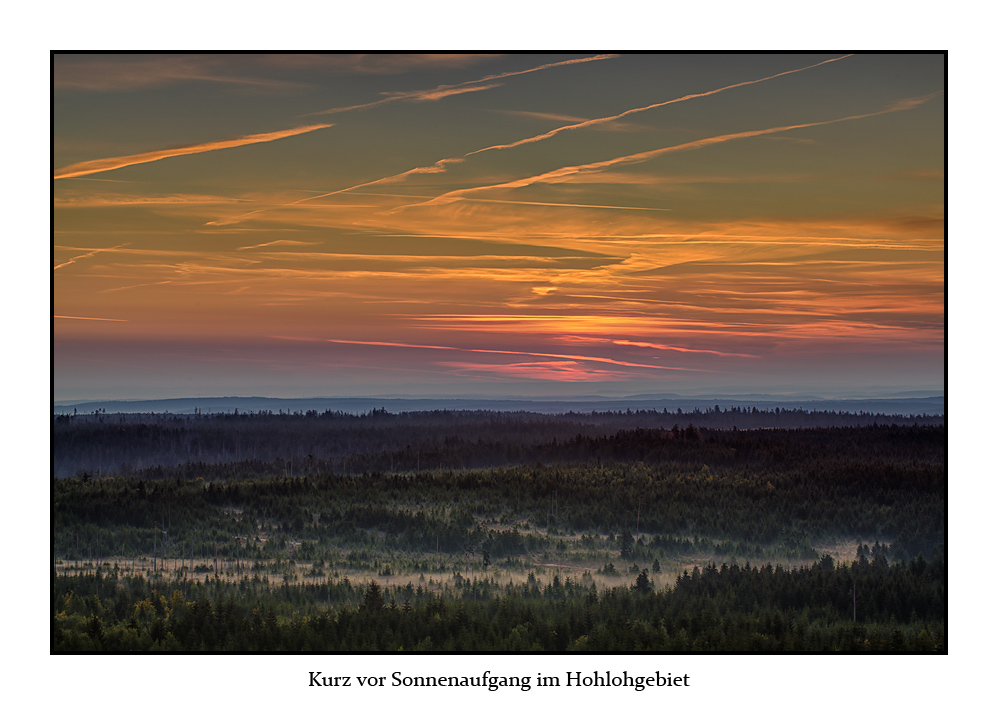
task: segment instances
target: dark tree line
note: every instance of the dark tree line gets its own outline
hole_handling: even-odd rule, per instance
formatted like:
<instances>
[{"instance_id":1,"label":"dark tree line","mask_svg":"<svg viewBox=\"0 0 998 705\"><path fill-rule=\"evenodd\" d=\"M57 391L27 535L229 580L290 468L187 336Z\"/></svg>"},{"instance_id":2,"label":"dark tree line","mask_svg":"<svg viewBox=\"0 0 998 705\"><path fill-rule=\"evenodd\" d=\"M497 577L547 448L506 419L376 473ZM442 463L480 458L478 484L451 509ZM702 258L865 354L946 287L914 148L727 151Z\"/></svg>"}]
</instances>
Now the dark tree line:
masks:
<instances>
[{"instance_id":1,"label":"dark tree line","mask_svg":"<svg viewBox=\"0 0 998 705\"><path fill-rule=\"evenodd\" d=\"M780 409L770 411L737 407L728 409L666 413L653 411L544 414L522 412L442 411L392 413L376 409L362 416L336 412L199 414L187 415L125 414L61 415L54 417L52 429L53 469L55 476L124 474L157 466L170 467L187 463L280 462L289 475L335 469L346 471L481 467L528 462L541 457L545 462L578 460L593 448L580 446L582 439L598 439L640 429L665 429L687 440L695 439L704 429L805 428L847 428L872 425L924 426L942 424L941 417L911 416Z\"/></svg>"}]
</instances>

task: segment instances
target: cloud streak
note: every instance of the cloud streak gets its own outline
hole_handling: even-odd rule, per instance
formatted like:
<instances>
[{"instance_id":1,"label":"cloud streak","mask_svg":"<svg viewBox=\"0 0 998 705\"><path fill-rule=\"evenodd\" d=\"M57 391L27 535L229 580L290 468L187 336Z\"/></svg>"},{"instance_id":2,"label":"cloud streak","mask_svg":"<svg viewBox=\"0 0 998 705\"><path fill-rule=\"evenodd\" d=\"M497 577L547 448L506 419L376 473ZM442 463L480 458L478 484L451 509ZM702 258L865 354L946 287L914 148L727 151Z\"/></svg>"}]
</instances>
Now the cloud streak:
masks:
<instances>
[{"instance_id":1,"label":"cloud streak","mask_svg":"<svg viewBox=\"0 0 998 705\"><path fill-rule=\"evenodd\" d=\"M128 322L127 319L104 318L98 317L66 316L68 315L54 315L53 318L61 319L82 320L97 321L120 322Z\"/></svg>"},{"instance_id":2,"label":"cloud streak","mask_svg":"<svg viewBox=\"0 0 998 705\"><path fill-rule=\"evenodd\" d=\"M419 167L391 176L303 199L284 205L293 206L312 200L325 198L368 186L401 182L413 175L446 172L448 165L462 163L470 156L492 150L507 149L548 139L564 131L590 127L606 127L626 116L677 103L712 95L736 88L759 83L810 69L847 58L853 54L848 54L811 65L778 73L758 79L733 84L705 92L690 94L674 99L628 110L616 115L581 121L559 127L544 133L510 143L491 146L469 152L460 158L445 158L428 167ZM378 101L361 105L333 109L312 114L322 114L368 108L402 99L419 100L435 100L470 90L482 90L499 84L474 87L474 84L570 64L575 64L615 57L611 54L549 64L521 71L495 75L453 86L440 86L434 89L397 93ZM265 211L259 210L239 216L212 221L207 225L225 225L239 222ZM569 116L519 111L507 111L545 119L572 120L578 119ZM610 209L614 206L602 206Z\"/></svg>"},{"instance_id":3,"label":"cloud streak","mask_svg":"<svg viewBox=\"0 0 998 705\"><path fill-rule=\"evenodd\" d=\"M307 116L332 114L369 109L385 104L406 100L417 101L436 101L450 96L487 90L497 87L502 84L494 84L482 86L442 86L432 89L417 91L392 93L388 97L367 103L324 110L307 114Z\"/></svg>"},{"instance_id":4,"label":"cloud streak","mask_svg":"<svg viewBox=\"0 0 998 705\"><path fill-rule=\"evenodd\" d=\"M627 206L592 204L525 201L509 201L501 199L479 199L464 199L470 201L488 203L496 203L514 205L542 206L555 207L580 208L588 208L622 210L659 211L670 211L673 209L650 207Z\"/></svg>"},{"instance_id":5,"label":"cloud streak","mask_svg":"<svg viewBox=\"0 0 998 705\"><path fill-rule=\"evenodd\" d=\"M235 248L237 251L261 248L280 244L284 245L303 246L312 246L320 244L319 242L311 242L291 240L286 240L282 239L254 245L243 246Z\"/></svg>"},{"instance_id":6,"label":"cloud streak","mask_svg":"<svg viewBox=\"0 0 998 705\"><path fill-rule=\"evenodd\" d=\"M72 264L81 259L92 257L99 253L114 251L128 246L132 243L124 243L122 244L107 248L102 248L91 250L75 256L64 262L54 265L53 270L57 270L68 265Z\"/></svg>"},{"instance_id":7,"label":"cloud streak","mask_svg":"<svg viewBox=\"0 0 998 705\"><path fill-rule=\"evenodd\" d=\"M54 82L57 89L103 92L143 89L167 84L193 81L215 83L243 87L280 88L301 88L305 84L263 78L256 76L239 75L240 68L223 56L195 55L168 56L97 58L79 61L60 55L55 58Z\"/></svg>"},{"instance_id":8,"label":"cloud streak","mask_svg":"<svg viewBox=\"0 0 998 705\"><path fill-rule=\"evenodd\" d=\"M492 364L486 363L454 362L442 363L459 375L501 380L507 378L533 379L547 381L583 382L588 381L609 381L623 378L627 373L591 368L571 360L561 360L557 361L525 362Z\"/></svg>"},{"instance_id":9,"label":"cloud streak","mask_svg":"<svg viewBox=\"0 0 998 705\"><path fill-rule=\"evenodd\" d=\"M630 362L601 357L554 353L544 353L529 351L519 351L484 349L465 348L448 346L440 346L417 344L335 339L327 339L326 342L338 344L361 345L424 349L453 351L486 354L497 354L547 358L561 360L592 362L628 367L683 371L708 371L689 368L654 365Z\"/></svg>"},{"instance_id":10,"label":"cloud streak","mask_svg":"<svg viewBox=\"0 0 998 705\"><path fill-rule=\"evenodd\" d=\"M491 89L502 84L476 85L504 78L521 75L558 67L616 58L617 54L602 54L594 56L551 63L523 70L501 73L453 85L443 85L430 89L393 93L382 99L368 103L314 112L307 115L323 115L371 108L388 103L405 100L418 102L439 100L443 98L464 93ZM414 168L402 173L284 204L280 207L291 207L308 201L325 198L368 186L401 182L413 175L445 172L449 164L463 163L464 158L445 158L437 161L431 166ZM272 209L261 209L238 216L216 219L205 224L219 226L237 223Z\"/></svg>"},{"instance_id":11,"label":"cloud streak","mask_svg":"<svg viewBox=\"0 0 998 705\"><path fill-rule=\"evenodd\" d=\"M686 353L703 354L707 354L730 357L745 357L754 358L759 356L745 353L724 352L715 350L686 348L672 345L659 344L642 341L634 341L623 339L613 339L605 342L609 342L615 345L648 348L659 350Z\"/></svg>"},{"instance_id":12,"label":"cloud streak","mask_svg":"<svg viewBox=\"0 0 998 705\"><path fill-rule=\"evenodd\" d=\"M559 127L542 134L519 140L511 143L491 146L467 153L465 157L488 151L507 149L548 139L564 131L574 130L605 125L634 114L673 104L713 95L736 88L755 84L818 67L822 65L842 60L853 55L849 54L803 67L786 71L758 79L733 84L705 92L690 94L670 100L628 110L612 116L587 120Z\"/></svg>"},{"instance_id":13,"label":"cloud streak","mask_svg":"<svg viewBox=\"0 0 998 705\"><path fill-rule=\"evenodd\" d=\"M413 93L409 92L403 92L396 95L404 98L410 98L416 101L436 101L448 97L473 92L488 90L499 86L502 84L486 84L488 85L470 86L461 86L449 88L440 88L427 91L421 91Z\"/></svg>"},{"instance_id":14,"label":"cloud streak","mask_svg":"<svg viewBox=\"0 0 998 705\"><path fill-rule=\"evenodd\" d=\"M404 100L421 101L434 100L471 91L485 90L500 85L479 86L475 85L510 77L527 74L552 68L615 58L617 54L602 54L594 56L568 60L546 64L532 68L495 74L453 85L442 85L429 89L393 93L382 99L368 103L329 109L308 114L313 115L331 114L366 109L393 102Z\"/></svg>"},{"instance_id":15,"label":"cloud streak","mask_svg":"<svg viewBox=\"0 0 998 705\"><path fill-rule=\"evenodd\" d=\"M184 206L199 205L232 204L246 203L248 199L209 195L185 194L134 196L119 194L97 194L93 195L58 197L54 199L54 205L58 207L75 208L100 207L135 206Z\"/></svg>"},{"instance_id":16,"label":"cloud streak","mask_svg":"<svg viewBox=\"0 0 998 705\"><path fill-rule=\"evenodd\" d=\"M87 161L60 168L55 171L54 179L71 178L109 171L134 165L152 162L168 158L238 147L247 145L274 141L330 127L333 124L316 124L286 130L248 135L240 137L177 148L160 150L132 155Z\"/></svg>"},{"instance_id":17,"label":"cloud streak","mask_svg":"<svg viewBox=\"0 0 998 705\"><path fill-rule=\"evenodd\" d=\"M281 208L288 208L316 200L352 191L369 186L381 184L390 184L400 182L415 174L428 174L445 172L448 164L464 162L459 158L444 158L430 166L414 168L402 173L355 185L334 191L307 197L273 207L259 209L235 216L219 218L215 220L207 222L206 225L221 226L239 223L260 214Z\"/></svg>"},{"instance_id":18,"label":"cloud streak","mask_svg":"<svg viewBox=\"0 0 998 705\"><path fill-rule=\"evenodd\" d=\"M584 177L600 173L615 166L642 163L669 153L694 150L731 141L801 129L863 119L916 108L941 94L937 92L926 96L901 100L879 111L820 121L732 133L705 138L671 146L591 163L564 167L541 174L507 182L451 191L421 203L397 206L394 210L429 205L443 205L464 199L466 194L479 193L499 189L510 189L521 188L538 183L568 183L578 176Z\"/></svg>"},{"instance_id":19,"label":"cloud streak","mask_svg":"<svg viewBox=\"0 0 998 705\"><path fill-rule=\"evenodd\" d=\"M304 74L307 80L317 74L398 74L418 70L463 68L500 57L495 54L446 54L246 54L122 55L84 57L61 54L55 57L54 86L59 90L104 92L148 89L177 83L208 82L240 89L261 89L278 90L303 89L314 83L264 77L276 72L282 75L293 74L297 79Z\"/></svg>"}]
</instances>

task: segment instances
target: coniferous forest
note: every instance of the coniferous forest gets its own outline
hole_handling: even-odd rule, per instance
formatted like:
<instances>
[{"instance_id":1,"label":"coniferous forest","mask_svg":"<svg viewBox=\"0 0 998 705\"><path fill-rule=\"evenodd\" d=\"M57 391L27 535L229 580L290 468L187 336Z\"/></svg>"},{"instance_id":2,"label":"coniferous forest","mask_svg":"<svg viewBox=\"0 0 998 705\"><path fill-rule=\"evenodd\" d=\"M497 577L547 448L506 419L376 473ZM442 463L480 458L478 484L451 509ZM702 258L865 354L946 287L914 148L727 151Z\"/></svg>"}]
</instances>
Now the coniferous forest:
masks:
<instances>
[{"instance_id":1,"label":"coniferous forest","mask_svg":"<svg viewBox=\"0 0 998 705\"><path fill-rule=\"evenodd\" d=\"M763 651L946 652L946 431L942 418L715 407L709 410L545 415L487 412L232 414L63 414L53 419L52 651Z\"/></svg>"}]
</instances>

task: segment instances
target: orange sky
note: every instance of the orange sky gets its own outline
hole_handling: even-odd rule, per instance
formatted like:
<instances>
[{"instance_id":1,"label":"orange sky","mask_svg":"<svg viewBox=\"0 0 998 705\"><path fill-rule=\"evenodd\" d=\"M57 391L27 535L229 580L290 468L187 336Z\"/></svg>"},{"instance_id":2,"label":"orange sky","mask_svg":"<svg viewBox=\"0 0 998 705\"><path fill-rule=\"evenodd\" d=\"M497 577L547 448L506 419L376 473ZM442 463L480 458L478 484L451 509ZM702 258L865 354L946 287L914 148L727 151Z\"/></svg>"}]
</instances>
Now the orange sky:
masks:
<instances>
[{"instance_id":1,"label":"orange sky","mask_svg":"<svg viewBox=\"0 0 998 705\"><path fill-rule=\"evenodd\" d=\"M55 394L57 400L195 396L536 395L667 393L775 393L837 396L943 388L944 56L937 54L587 55L232 55L56 55L55 64L54 176Z\"/></svg>"}]
</instances>

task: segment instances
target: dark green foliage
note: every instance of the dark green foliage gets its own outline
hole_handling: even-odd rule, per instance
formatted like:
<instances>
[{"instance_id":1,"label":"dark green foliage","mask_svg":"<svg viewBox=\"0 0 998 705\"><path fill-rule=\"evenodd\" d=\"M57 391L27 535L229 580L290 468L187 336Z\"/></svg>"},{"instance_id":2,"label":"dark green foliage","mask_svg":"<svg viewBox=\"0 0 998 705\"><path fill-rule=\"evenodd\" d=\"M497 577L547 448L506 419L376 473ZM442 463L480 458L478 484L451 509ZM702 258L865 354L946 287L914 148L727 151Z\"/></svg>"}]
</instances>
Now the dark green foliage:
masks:
<instances>
[{"instance_id":1,"label":"dark green foliage","mask_svg":"<svg viewBox=\"0 0 998 705\"><path fill-rule=\"evenodd\" d=\"M391 588L342 582L299 586L280 591L243 590L239 584L210 581L188 587L190 593L185 600L177 583L127 579L115 600L99 600L92 594L94 575L54 579L53 651L112 650L251 651L395 651L399 650L600 651L945 651L945 563L938 557L892 564L860 560L828 570L821 562L795 570L770 567L709 566L680 577L671 589L655 592L644 570L631 589L617 588L601 591L569 578L540 586L536 581L503 587L490 580L476 581L450 600L410 586ZM857 621L852 621L852 586L857 585ZM402 608L385 608L386 595L392 605L402 598Z\"/></svg>"},{"instance_id":2,"label":"dark green foliage","mask_svg":"<svg viewBox=\"0 0 998 705\"><path fill-rule=\"evenodd\" d=\"M765 557L766 546L777 548L785 555L816 559L812 541L875 535L888 544L891 559L909 559L942 543L944 530L945 434L943 428L870 427L793 431L710 431L696 445L675 445L667 431L656 441L650 431L646 440L664 459L654 464L609 462L546 466L537 464L472 472L424 471L417 473L313 474L306 477L283 477L283 468L260 463L174 468L170 479L150 479L155 473L85 482L76 479L54 480L55 545L61 557L75 559L77 547L119 555L148 554L166 539L173 557L184 551L210 567L216 549L227 558L273 557L291 542L302 542L295 559L311 562L334 545L356 544L375 532L384 532L384 549L409 552L462 552L470 545L486 550L494 561L549 547L546 538L516 528L521 522L565 533L622 532L621 557L643 558L712 551L721 556ZM641 546L625 540L641 501L641 530L649 535ZM275 537L264 545L252 539L261 529ZM550 496L557 491L559 512L550 514ZM512 527L496 528L487 522L502 518ZM630 438L633 453L642 452L640 439ZM198 475L230 477L222 482Z\"/></svg>"},{"instance_id":3,"label":"dark green foliage","mask_svg":"<svg viewBox=\"0 0 998 705\"><path fill-rule=\"evenodd\" d=\"M619 544L620 556L623 560L629 558L634 555L634 539L629 530L625 529L620 535L618 540Z\"/></svg>"},{"instance_id":4,"label":"dark green foliage","mask_svg":"<svg viewBox=\"0 0 998 705\"><path fill-rule=\"evenodd\" d=\"M368 612L381 610L385 605L384 599L381 588L376 581L372 581L369 586L365 594L362 608Z\"/></svg>"},{"instance_id":5,"label":"dark green foliage","mask_svg":"<svg viewBox=\"0 0 998 705\"><path fill-rule=\"evenodd\" d=\"M931 650L945 648L945 428L907 424L836 428L717 430L693 425L687 416L658 428L611 428L640 417L571 415L538 421L515 416L456 416L456 436L447 436L447 418L378 414L362 417L212 417L197 427L190 419L119 425L120 442L135 452L131 433L163 443L247 443L254 428L265 446L272 432L290 429L291 458L188 461L156 467L110 475L95 466L78 478L53 479L53 542L56 561L83 563L53 571L53 649L60 651L225 650L686 650ZM107 441L108 423L57 423L56 450ZM598 592L592 579L549 578L543 567L568 561L583 565L617 588ZM824 542L862 539L853 564L840 565L814 548ZM380 584L369 577L415 574L447 575L446 586ZM426 437L394 451L385 434L404 420ZM502 569L531 571L522 585L496 583ZM139 557L136 572L105 564L106 556ZM777 559L810 561L810 567L793 570L766 564ZM705 563L673 582L661 570ZM499 466L476 470L452 469L492 462ZM353 583L338 571L367 576ZM857 622L853 624L853 585L857 596Z\"/></svg>"},{"instance_id":6,"label":"dark green foliage","mask_svg":"<svg viewBox=\"0 0 998 705\"><path fill-rule=\"evenodd\" d=\"M648 575L647 569L640 572L632 588L636 592L640 594L648 594L654 589L654 585Z\"/></svg>"}]
</instances>

